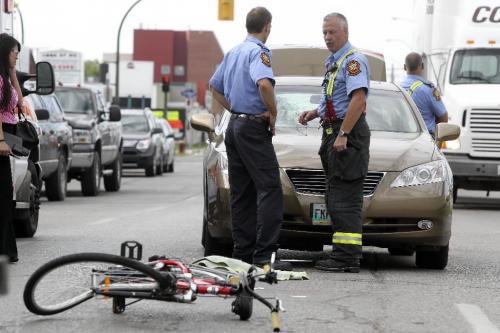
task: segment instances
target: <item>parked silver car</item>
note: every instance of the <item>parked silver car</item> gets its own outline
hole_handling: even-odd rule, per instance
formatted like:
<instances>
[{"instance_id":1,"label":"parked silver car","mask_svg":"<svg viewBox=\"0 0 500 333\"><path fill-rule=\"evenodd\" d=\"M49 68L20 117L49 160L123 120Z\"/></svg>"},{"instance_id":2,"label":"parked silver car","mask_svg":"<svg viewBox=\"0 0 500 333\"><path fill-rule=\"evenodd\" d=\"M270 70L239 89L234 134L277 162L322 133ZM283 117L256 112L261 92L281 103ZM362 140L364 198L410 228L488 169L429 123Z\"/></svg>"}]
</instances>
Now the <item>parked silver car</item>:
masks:
<instances>
[{"instance_id":1,"label":"parked silver car","mask_svg":"<svg viewBox=\"0 0 500 333\"><path fill-rule=\"evenodd\" d=\"M162 139L163 131L157 123L153 114L149 109L123 109L122 114L123 138L123 168L144 168L146 176L151 177L163 174L163 146Z\"/></svg>"},{"instance_id":2,"label":"parked silver car","mask_svg":"<svg viewBox=\"0 0 500 333\"><path fill-rule=\"evenodd\" d=\"M159 124L163 131L162 141L163 143L163 171L168 172L174 172L175 150L175 143L174 134L173 130L170 125L166 119L157 119L158 124Z\"/></svg>"}]
</instances>

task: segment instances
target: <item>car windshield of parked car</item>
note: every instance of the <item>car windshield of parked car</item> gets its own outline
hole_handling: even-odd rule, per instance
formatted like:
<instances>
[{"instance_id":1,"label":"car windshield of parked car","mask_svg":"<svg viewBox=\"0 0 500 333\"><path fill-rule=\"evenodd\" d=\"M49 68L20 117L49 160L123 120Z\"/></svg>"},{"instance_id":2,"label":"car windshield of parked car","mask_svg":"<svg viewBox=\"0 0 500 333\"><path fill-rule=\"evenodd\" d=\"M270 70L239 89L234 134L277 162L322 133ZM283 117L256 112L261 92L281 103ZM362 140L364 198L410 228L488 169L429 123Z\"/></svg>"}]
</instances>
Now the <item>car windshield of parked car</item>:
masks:
<instances>
[{"instance_id":1,"label":"car windshield of parked car","mask_svg":"<svg viewBox=\"0 0 500 333\"><path fill-rule=\"evenodd\" d=\"M413 133L418 132L420 127L414 114L409 104L406 100L402 92L376 89L372 89L367 100L367 121L372 131L406 132ZM276 86L276 95L278 114L276 124L276 128L295 128L300 129L302 126L297 121L301 112L317 108L321 99L321 88L310 86ZM320 127L319 117L308 123L308 127Z\"/></svg>"},{"instance_id":2,"label":"car windshield of parked car","mask_svg":"<svg viewBox=\"0 0 500 333\"><path fill-rule=\"evenodd\" d=\"M122 114L122 118L121 120L122 124L123 132L127 134L143 134L149 132L149 127L147 119L145 116L137 115L128 115Z\"/></svg>"},{"instance_id":3,"label":"car windshield of parked car","mask_svg":"<svg viewBox=\"0 0 500 333\"><path fill-rule=\"evenodd\" d=\"M56 90L56 94L65 113L84 113L86 114L94 112L92 102L92 96L90 91L82 90Z\"/></svg>"}]
</instances>

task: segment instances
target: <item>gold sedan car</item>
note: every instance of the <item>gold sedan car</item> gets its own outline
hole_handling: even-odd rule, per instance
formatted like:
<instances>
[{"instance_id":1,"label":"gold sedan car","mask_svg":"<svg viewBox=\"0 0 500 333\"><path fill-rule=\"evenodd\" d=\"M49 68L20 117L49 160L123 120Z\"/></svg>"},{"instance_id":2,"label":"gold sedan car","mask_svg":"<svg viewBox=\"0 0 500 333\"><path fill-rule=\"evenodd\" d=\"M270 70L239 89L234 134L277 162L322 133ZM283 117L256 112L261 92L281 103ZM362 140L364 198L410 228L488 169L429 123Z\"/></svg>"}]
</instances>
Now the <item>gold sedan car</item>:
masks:
<instances>
[{"instance_id":1,"label":"gold sedan car","mask_svg":"<svg viewBox=\"0 0 500 333\"><path fill-rule=\"evenodd\" d=\"M396 85L372 80L370 93L367 102L367 120L371 129L371 139L369 171L364 183L363 226L363 245L387 248L393 255L413 255L416 251L416 263L418 267L442 269L447 265L449 241L451 236L453 179L450 167L429 133L417 108L409 96ZM281 181L284 197L284 213L280 239L280 248L307 250L322 250L324 244L331 244L332 232L325 204L325 177L318 152L321 140L322 129L318 121L302 126L297 121L300 112L316 108L320 99L322 77L281 77L276 79L276 96L278 111L276 135L273 142L280 166ZM204 159L204 207L202 244L206 255L215 254L229 255L232 249L228 170L228 165L224 142L224 135L230 116L228 110L214 115L206 113L194 115L191 119L192 128L208 132L209 142ZM448 124L438 124L437 139L443 141L455 139L459 134L459 127Z\"/></svg>"}]
</instances>

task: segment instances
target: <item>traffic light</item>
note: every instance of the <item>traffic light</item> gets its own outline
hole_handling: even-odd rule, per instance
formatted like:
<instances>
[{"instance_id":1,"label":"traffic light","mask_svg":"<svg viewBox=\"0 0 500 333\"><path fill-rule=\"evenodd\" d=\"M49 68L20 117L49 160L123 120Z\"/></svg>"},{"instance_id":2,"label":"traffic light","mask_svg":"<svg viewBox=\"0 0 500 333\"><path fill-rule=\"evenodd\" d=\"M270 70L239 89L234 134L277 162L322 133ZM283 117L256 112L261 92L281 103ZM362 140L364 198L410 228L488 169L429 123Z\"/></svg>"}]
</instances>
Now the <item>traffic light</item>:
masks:
<instances>
[{"instance_id":1,"label":"traffic light","mask_svg":"<svg viewBox=\"0 0 500 333\"><path fill-rule=\"evenodd\" d=\"M169 92L170 80L168 75L163 75L162 78L162 91L165 92Z\"/></svg>"},{"instance_id":2,"label":"traffic light","mask_svg":"<svg viewBox=\"0 0 500 333\"><path fill-rule=\"evenodd\" d=\"M234 20L234 0L218 0L218 20L228 20L230 21Z\"/></svg>"}]
</instances>

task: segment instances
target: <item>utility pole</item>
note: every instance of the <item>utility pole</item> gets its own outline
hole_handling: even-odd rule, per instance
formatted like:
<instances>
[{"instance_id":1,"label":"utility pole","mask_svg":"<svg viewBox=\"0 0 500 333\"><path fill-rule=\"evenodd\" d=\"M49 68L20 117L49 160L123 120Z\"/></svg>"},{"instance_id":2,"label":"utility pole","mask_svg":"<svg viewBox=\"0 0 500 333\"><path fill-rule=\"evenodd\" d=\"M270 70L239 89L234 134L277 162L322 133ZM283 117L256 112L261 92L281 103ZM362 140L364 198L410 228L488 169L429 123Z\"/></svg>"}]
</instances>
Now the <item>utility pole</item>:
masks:
<instances>
[{"instance_id":1,"label":"utility pole","mask_svg":"<svg viewBox=\"0 0 500 333\"><path fill-rule=\"evenodd\" d=\"M137 1L132 4L132 5L127 11L123 17L120 24L117 37L116 59L116 65L115 86L116 84L115 91L115 99L114 103L119 104L119 74L120 52L120 40L121 30L126 17L130 12L138 3L142 1L143 0L137 0Z\"/></svg>"}]
</instances>

